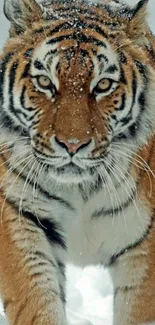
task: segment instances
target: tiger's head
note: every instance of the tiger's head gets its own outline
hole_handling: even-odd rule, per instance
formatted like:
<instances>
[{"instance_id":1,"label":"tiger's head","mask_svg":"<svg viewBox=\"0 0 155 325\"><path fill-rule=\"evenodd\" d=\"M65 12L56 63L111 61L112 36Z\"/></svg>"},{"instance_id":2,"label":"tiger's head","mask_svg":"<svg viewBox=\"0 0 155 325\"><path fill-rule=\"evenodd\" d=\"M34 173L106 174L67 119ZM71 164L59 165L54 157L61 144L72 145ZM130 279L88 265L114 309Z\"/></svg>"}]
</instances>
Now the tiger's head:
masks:
<instances>
[{"instance_id":1,"label":"tiger's head","mask_svg":"<svg viewBox=\"0 0 155 325\"><path fill-rule=\"evenodd\" d=\"M101 175L103 168L107 170L113 167L118 154L117 150L128 144L134 144L133 151L146 143L154 131L155 123L155 100L154 96L155 84L153 39L146 22L146 14L147 0L141 0L134 8L117 0L110 1L100 0L95 4L90 1L76 1L72 2L59 0L42 1L38 4L33 0L5 0L4 11L7 17L11 21L10 38L4 48L1 58L0 81L1 124L6 136L11 137L17 136L29 138L29 148L33 153L37 161L47 166L50 176L61 183L79 183L85 181L91 182L97 175Z\"/></svg>"}]
</instances>

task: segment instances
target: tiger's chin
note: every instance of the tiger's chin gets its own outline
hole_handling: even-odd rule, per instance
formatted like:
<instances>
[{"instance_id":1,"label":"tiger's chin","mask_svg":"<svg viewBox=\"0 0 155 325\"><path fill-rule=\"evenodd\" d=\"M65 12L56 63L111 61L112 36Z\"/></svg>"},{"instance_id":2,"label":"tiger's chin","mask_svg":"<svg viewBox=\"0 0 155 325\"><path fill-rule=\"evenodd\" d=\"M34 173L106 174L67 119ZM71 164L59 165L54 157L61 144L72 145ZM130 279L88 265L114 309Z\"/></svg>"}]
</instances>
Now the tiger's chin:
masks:
<instances>
[{"instance_id":1,"label":"tiger's chin","mask_svg":"<svg viewBox=\"0 0 155 325\"><path fill-rule=\"evenodd\" d=\"M60 184L62 184L60 183L68 185L71 184L79 184L85 182L89 182L89 183L93 181L93 176L90 170L88 169L83 169L76 166L74 167L68 166L64 166L66 167L58 168L52 168L49 173L49 177L55 181Z\"/></svg>"}]
</instances>

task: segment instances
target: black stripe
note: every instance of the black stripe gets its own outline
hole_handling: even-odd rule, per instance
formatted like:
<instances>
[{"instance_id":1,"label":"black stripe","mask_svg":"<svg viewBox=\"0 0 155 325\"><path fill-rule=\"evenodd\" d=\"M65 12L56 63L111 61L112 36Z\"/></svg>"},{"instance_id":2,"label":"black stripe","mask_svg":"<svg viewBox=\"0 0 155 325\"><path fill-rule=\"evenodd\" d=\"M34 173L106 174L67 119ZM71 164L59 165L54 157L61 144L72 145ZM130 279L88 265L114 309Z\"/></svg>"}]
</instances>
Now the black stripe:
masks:
<instances>
[{"instance_id":1,"label":"black stripe","mask_svg":"<svg viewBox=\"0 0 155 325\"><path fill-rule=\"evenodd\" d=\"M114 64L110 66L104 71L107 73L114 74L117 70L118 72L118 69L116 65Z\"/></svg>"},{"instance_id":2,"label":"black stripe","mask_svg":"<svg viewBox=\"0 0 155 325\"><path fill-rule=\"evenodd\" d=\"M35 35L40 34L45 32L47 34L44 35L48 34L46 32L49 28L51 28L50 24L49 26L45 26L38 29L33 30L33 33L31 34Z\"/></svg>"},{"instance_id":3,"label":"black stripe","mask_svg":"<svg viewBox=\"0 0 155 325\"><path fill-rule=\"evenodd\" d=\"M40 61L41 60L36 59L34 62L34 67L40 71L41 70L45 70L44 66L43 65Z\"/></svg>"},{"instance_id":4,"label":"black stripe","mask_svg":"<svg viewBox=\"0 0 155 325\"><path fill-rule=\"evenodd\" d=\"M88 23L83 21L84 20L79 20L77 24L76 23L76 27L80 32L82 28L86 29L86 30L90 29L96 32L100 35L104 37L105 38L107 38L107 34L105 32L100 26L93 24ZM107 48L107 46L104 42L103 44L104 48Z\"/></svg>"},{"instance_id":5,"label":"black stripe","mask_svg":"<svg viewBox=\"0 0 155 325\"><path fill-rule=\"evenodd\" d=\"M135 71L133 69L132 83L132 91L133 97L132 104L131 108L134 106L136 98L137 86L137 80Z\"/></svg>"},{"instance_id":6,"label":"black stripe","mask_svg":"<svg viewBox=\"0 0 155 325\"><path fill-rule=\"evenodd\" d=\"M55 50L51 49L53 50L48 51L44 57L43 61L44 59L45 61L47 57L51 55L53 55L57 53L57 49L53 49Z\"/></svg>"},{"instance_id":7,"label":"black stripe","mask_svg":"<svg viewBox=\"0 0 155 325\"><path fill-rule=\"evenodd\" d=\"M127 64L127 59L124 53L122 52L120 52L119 55L120 62L123 64Z\"/></svg>"},{"instance_id":8,"label":"black stripe","mask_svg":"<svg viewBox=\"0 0 155 325\"><path fill-rule=\"evenodd\" d=\"M63 285L59 285L60 291L60 299L61 299L63 304L65 305L66 303L66 298L65 289L61 286Z\"/></svg>"},{"instance_id":9,"label":"black stripe","mask_svg":"<svg viewBox=\"0 0 155 325\"><path fill-rule=\"evenodd\" d=\"M52 39L47 42L46 44L48 45L52 44L66 40L77 40L77 42L82 43L93 43L95 45L104 47L106 46L104 42L97 39L97 38L90 36L86 36L85 34L81 33L79 34L75 32L75 33L67 35L60 36Z\"/></svg>"},{"instance_id":10,"label":"black stripe","mask_svg":"<svg viewBox=\"0 0 155 325\"><path fill-rule=\"evenodd\" d=\"M109 61L107 57L103 54L99 54L98 56L97 54L97 58L100 62L104 60L107 64Z\"/></svg>"},{"instance_id":11,"label":"black stripe","mask_svg":"<svg viewBox=\"0 0 155 325\"><path fill-rule=\"evenodd\" d=\"M135 137L139 128L139 124L140 125L138 121L134 123L128 128L128 132L129 131L131 137Z\"/></svg>"},{"instance_id":12,"label":"black stripe","mask_svg":"<svg viewBox=\"0 0 155 325\"><path fill-rule=\"evenodd\" d=\"M62 261L57 261L58 267L61 274L65 277L65 267L64 263L60 262Z\"/></svg>"},{"instance_id":13,"label":"black stripe","mask_svg":"<svg viewBox=\"0 0 155 325\"><path fill-rule=\"evenodd\" d=\"M24 84L20 97L20 102L22 107L27 111L30 111L28 112L34 111L34 108L30 107L26 107L25 104L25 97L26 91L27 89L25 85Z\"/></svg>"},{"instance_id":14,"label":"black stripe","mask_svg":"<svg viewBox=\"0 0 155 325\"><path fill-rule=\"evenodd\" d=\"M120 257L131 250L136 248L142 244L144 240L148 239L148 237L154 224L154 215L151 219L150 225L149 225L147 229L139 240L138 240L133 244L127 246L118 253L113 255L110 259L110 260L107 266L112 266L118 261L119 257Z\"/></svg>"},{"instance_id":15,"label":"black stripe","mask_svg":"<svg viewBox=\"0 0 155 325\"><path fill-rule=\"evenodd\" d=\"M132 20L134 16L136 16L138 12L144 5L144 4L148 2L149 1L144 0L140 0L137 4L132 10L131 13L132 11L132 16L128 16L130 17L128 18Z\"/></svg>"},{"instance_id":16,"label":"black stripe","mask_svg":"<svg viewBox=\"0 0 155 325\"><path fill-rule=\"evenodd\" d=\"M127 84L127 83L124 70L121 66L120 69L121 70L120 73L120 82L124 83L122 84Z\"/></svg>"},{"instance_id":17,"label":"black stripe","mask_svg":"<svg viewBox=\"0 0 155 325\"><path fill-rule=\"evenodd\" d=\"M9 92L10 102L9 109L11 113L12 111L12 113L20 122L23 127L23 123L21 117L20 119L20 115L23 115L26 119L26 114L24 114L24 113L20 111L22 110L16 109L14 107L14 93L13 93L15 81L17 69L18 69L18 61L14 61L10 70L9 75Z\"/></svg>"},{"instance_id":18,"label":"black stripe","mask_svg":"<svg viewBox=\"0 0 155 325\"><path fill-rule=\"evenodd\" d=\"M144 92L141 92L139 96L138 101L142 111L145 109L145 97Z\"/></svg>"},{"instance_id":19,"label":"black stripe","mask_svg":"<svg viewBox=\"0 0 155 325\"><path fill-rule=\"evenodd\" d=\"M64 249L66 249L66 245L65 240L61 232L62 232L61 227L58 223L58 222L46 219L39 219L39 220L31 213L26 211L22 211L23 216L28 219L32 221L38 227L42 230L47 238L52 244L60 246Z\"/></svg>"},{"instance_id":20,"label":"black stripe","mask_svg":"<svg viewBox=\"0 0 155 325\"><path fill-rule=\"evenodd\" d=\"M138 69L138 70L140 73L144 78L145 80L146 78L146 68L145 67L140 61L136 60L135 62L136 66Z\"/></svg>"},{"instance_id":21,"label":"black stripe","mask_svg":"<svg viewBox=\"0 0 155 325\"><path fill-rule=\"evenodd\" d=\"M1 122L5 128L10 132L8 133L12 132L13 133L17 132L20 136L24 136L27 135L28 137L27 129L22 127L19 125L15 125L14 121L13 121L9 115L7 115L5 111L2 111L1 114Z\"/></svg>"},{"instance_id":22,"label":"black stripe","mask_svg":"<svg viewBox=\"0 0 155 325\"><path fill-rule=\"evenodd\" d=\"M88 36L83 33L81 33L77 34L79 33L75 34L75 39L80 43L92 43L97 46L100 46L105 48L107 47L104 41L100 41L100 40L92 36Z\"/></svg>"},{"instance_id":23,"label":"black stripe","mask_svg":"<svg viewBox=\"0 0 155 325\"><path fill-rule=\"evenodd\" d=\"M88 57L89 61L89 62L91 65L90 69L89 70L89 76L93 73L94 69L94 63L91 57L90 56L88 51L84 49L80 49L79 51L80 51L82 63L83 64L87 67L87 64L85 58Z\"/></svg>"},{"instance_id":24,"label":"black stripe","mask_svg":"<svg viewBox=\"0 0 155 325\"><path fill-rule=\"evenodd\" d=\"M24 56L27 60L27 58L31 58L33 52L33 48L31 48L27 49L24 53Z\"/></svg>"},{"instance_id":25,"label":"black stripe","mask_svg":"<svg viewBox=\"0 0 155 325\"><path fill-rule=\"evenodd\" d=\"M124 92L121 99L122 99L121 105L117 108L116 109L120 111L121 111L125 108L126 100L126 95Z\"/></svg>"},{"instance_id":26,"label":"black stripe","mask_svg":"<svg viewBox=\"0 0 155 325\"><path fill-rule=\"evenodd\" d=\"M3 90L5 77L5 73L7 69L8 64L10 61L14 53L12 52L9 53L4 57L0 63L0 100L2 103L3 105Z\"/></svg>"},{"instance_id":27,"label":"black stripe","mask_svg":"<svg viewBox=\"0 0 155 325\"><path fill-rule=\"evenodd\" d=\"M62 23L57 26L50 31L47 36L48 37L52 36L57 33L63 30L68 30L69 32L72 26L73 28L74 24L75 23L70 23L65 21L65 22Z\"/></svg>"},{"instance_id":28,"label":"black stripe","mask_svg":"<svg viewBox=\"0 0 155 325\"><path fill-rule=\"evenodd\" d=\"M69 40L74 39L73 36L73 34L65 35L65 34L62 36L60 36L52 39L46 42L48 43L46 43L47 45L52 44L63 41L64 40Z\"/></svg>"},{"instance_id":29,"label":"black stripe","mask_svg":"<svg viewBox=\"0 0 155 325\"><path fill-rule=\"evenodd\" d=\"M113 217L115 213L115 215L117 215L123 211L121 210L128 208L130 206L134 199L137 192L137 188L136 188L127 200L126 202L122 203L119 207L115 208L111 208L107 210L104 209L106 208L101 208L100 210L94 211L91 217L92 218L96 218L94 219L101 217L105 217L109 216Z\"/></svg>"},{"instance_id":30,"label":"black stripe","mask_svg":"<svg viewBox=\"0 0 155 325\"><path fill-rule=\"evenodd\" d=\"M27 78L29 74L30 68L30 63L27 63L25 66L24 70L21 76L21 79Z\"/></svg>"}]
</instances>

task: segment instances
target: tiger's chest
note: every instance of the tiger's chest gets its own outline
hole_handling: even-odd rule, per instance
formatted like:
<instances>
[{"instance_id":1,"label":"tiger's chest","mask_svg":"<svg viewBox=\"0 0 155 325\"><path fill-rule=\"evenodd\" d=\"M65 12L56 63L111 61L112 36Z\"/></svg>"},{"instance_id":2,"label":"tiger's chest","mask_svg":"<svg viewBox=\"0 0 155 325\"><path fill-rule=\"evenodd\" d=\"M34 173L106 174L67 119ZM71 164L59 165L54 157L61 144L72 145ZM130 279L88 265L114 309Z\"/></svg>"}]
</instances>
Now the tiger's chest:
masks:
<instances>
[{"instance_id":1,"label":"tiger's chest","mask_svg":"<svg viewBox=\"0 0 155 325\"><path fill-rule=\"evenodd\" d=\"M10 190L11 199L17 204L22 206L25 211L29 211L35 214L37 213L39 218L51 220L59 223L64 232L68 250L68 257L70 261L76 264L85 266L91 264L101 264L108 265L112 259L123 251L134 246L146 235L150 225L151 219L150 213L144 203L139 197L137 191L136 184L134 183L126 190L122 187L114 188L110 190L104 188L95 190L88 197L85 192L80 191L78 187L71 188L63 186L56 188L49 187L47 197L45 192L38 192L36 196L37 200L35 204L35 196L33 197L31 187L27 192L26 196L21 199L21 185L16 187L16 191Z\"/></svg>"},{"instance_id":2,"label":"tiger's chest","mask_svg":"<svg viewBox=\"0 0 155 325\"><path fill-rule=\"evenodd\" d=\"M62 209L58 203L57 215L65 230L67 240L68 254L69 260L75 264L85 266L91 264L99 264L101 263L105 265L109 264L113 257L122 251L136 245L145 235L150 224L150 215L144 203L135 195L131 200L131 195L118 190L117 194L112 192L111 195L103 189L98 192L93 194L88 200L84 199L79 191L69 191L64 194L60 192L58 193L73 206L73 211Z\"/></svg>"}]
</instances>

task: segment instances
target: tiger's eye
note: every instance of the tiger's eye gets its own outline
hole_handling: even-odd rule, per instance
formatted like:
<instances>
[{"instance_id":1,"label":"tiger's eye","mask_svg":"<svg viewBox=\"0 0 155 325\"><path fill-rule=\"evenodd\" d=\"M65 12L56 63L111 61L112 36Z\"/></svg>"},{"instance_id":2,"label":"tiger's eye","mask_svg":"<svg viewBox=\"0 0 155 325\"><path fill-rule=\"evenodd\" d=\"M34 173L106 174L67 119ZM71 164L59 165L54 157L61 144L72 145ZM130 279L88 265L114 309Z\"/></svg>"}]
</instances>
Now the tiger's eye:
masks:
<instances>
[{"instance_id":1,"label":"tiger's eye","mask_svg":"<svg viewBox=\"0 0 155 325\"><path fill-rule=\"evenodd\" d=\"M97 86L99 90L104 91L106 91L110 89L112 84L112 81L109 79L104 79L100 80Z\"/></svg>"},{"instance_id":2,"label":"tiger's eye","mask_svg":"<svg viewBox=\"0 0 155 325\"><path fill-rule=\"evenodd\" d=\"M48 89L50 87L51 83L51 81L48 77L44 76L40 76L37 78L38 84L41 88Z\"/></svg>"}]
</instances>

